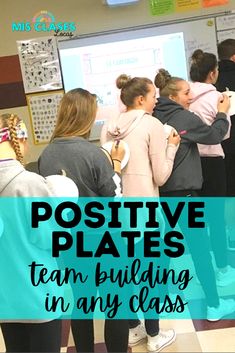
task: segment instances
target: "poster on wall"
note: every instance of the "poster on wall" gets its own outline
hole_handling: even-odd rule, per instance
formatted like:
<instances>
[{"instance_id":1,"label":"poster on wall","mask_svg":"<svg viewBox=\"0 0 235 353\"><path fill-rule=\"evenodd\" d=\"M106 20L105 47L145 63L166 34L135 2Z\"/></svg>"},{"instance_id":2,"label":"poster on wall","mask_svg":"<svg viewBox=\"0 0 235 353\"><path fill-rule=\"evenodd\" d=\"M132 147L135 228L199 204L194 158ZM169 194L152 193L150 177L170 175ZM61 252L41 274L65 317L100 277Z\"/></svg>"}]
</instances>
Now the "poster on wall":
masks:
<instances>
[{"instance_id":1,"label":"poster on wall","mask_svg":"<svg viewBox=\"0 0 235 353\"><path fill-rule=\"evenodd\" d=\"M149 0L149 3L151 15L161 16L179 12L188 11L198 10L202 8L204 8L222 5L228 5L230 2L230 0Z\"/></svg>"},{"instance_id":2,"label":"poster on wall","mask_svg":"<svg viewBox=\"0 0 235 353\"><path fill-rule=\"evenodd\" d=\"M30 117L33 134L35 144L44 144L49 142L53 131L55 127L57 112L59 104L64 94L63 90L58 91L50 92L45 93L33 94L27 95L27 101Z\"/></svg>"},{"instance_id":3,"label":"poster on wall","mask_svg":"<svg viewBox=\"0 0 235 353\"><path fill-rule=\"evenodd\" d=\"M220 16L216 17L216 21L217 35L218 42L220 42L224 40L232 38L233 40L235 37L235 15L233 14L228 15Z\"/></svg>"},{"instance_id":4,"label":"poster on wall","mask_svg":"<svg viewBox=\"0 0 235 353\"><path fill-rule=\"evenodd\" d=\"M234 29L222 31L219 31L217 32L218 42L221 42L227 39L235 39L235 27Z\"/></svg>"},{"instance_id":5,"label":"poster on wall","mask_svg":"<svg viewBox=\"0 0 235 353\"><path fill-rule=\"evenodd\" d=\"M175 6L174 5L174 0L149 0L150 10L152 15L156 15L160 16L163 15L172 14L174 11Z\"/></svg>"},{"instance_id":6,"label":"poster on wall","mask_svg":"<svg viewBox=\"0 0 235 353\"><path fill-rule=\"evenodd\" d=\"M217 31L221 31L231 29L235 29L235 14L231 14L233 15L218 16L216 19L216 21Z\"/></svg>"},{"instance_id":7,"label":"poster on wall","mask_svg":"<svg viewBox=\"0 0 235 353\"><path fill-rule=\"evenodd\" d=\"M176 0L176 12L190 11L198 9L200 9L201 5L201 1L199 0Z\"/></svg>"},{"instance_id":8,"label":"poster on wall","mask_svg":"<svg viewBox=\"0 0 235 353\"><path fill-rule=\"evenodd\" d=\"M57 43L55 37L43 37L27 40L17 41L17 44L22 74L25 93L32 93L62 89L62 82L59 61L57 47Z\"/></svg>"},{"instance_id":9,"label":"poster on wall","mask_svg":"<svg viewBox=\"0 0 235 353\"><path fill-rule=\"evenodd\" d=\"M228 0L202 0L202 7L210 7L217 6L228 5L230 1Z\"/></svg>"}]
</instances>

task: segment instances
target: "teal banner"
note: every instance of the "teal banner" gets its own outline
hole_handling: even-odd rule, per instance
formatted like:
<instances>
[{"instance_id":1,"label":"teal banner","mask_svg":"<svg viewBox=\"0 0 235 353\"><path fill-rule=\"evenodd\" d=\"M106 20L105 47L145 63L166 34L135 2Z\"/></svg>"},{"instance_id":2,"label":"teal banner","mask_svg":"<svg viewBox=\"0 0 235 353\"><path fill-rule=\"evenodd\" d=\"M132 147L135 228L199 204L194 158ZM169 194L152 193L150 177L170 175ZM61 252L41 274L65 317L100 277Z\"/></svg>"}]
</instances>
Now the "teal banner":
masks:
<instances>
[{"instance_id":1,"label":"teal banner","mask_svg":"<svg viewBox=\"0 0 235 353\"><path fill-rule=\"evenodd\" d=\"M57 318L85 319L92 318L128 319L141 318L153 319L159 317L170 319L206 319L211 308L221 308L221 314L226 318L235 319L235 215L235 198L85 198L73 199L45 198L22 198L0 198L0 320L47 320Z\"/></svg>"}]
</instances>

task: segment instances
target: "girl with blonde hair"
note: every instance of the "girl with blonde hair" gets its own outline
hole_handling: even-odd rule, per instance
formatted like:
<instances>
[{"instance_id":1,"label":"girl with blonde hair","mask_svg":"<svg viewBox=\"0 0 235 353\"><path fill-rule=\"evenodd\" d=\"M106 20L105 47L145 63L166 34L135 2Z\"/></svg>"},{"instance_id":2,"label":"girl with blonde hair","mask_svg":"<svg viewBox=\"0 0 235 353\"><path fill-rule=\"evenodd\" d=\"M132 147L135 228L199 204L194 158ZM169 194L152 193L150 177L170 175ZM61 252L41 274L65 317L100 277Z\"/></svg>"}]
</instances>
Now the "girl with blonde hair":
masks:
<instances>
[{"instance_id":1,"label":"girl with blonde hair","mask_svg":"<svg viewBox=\"0 0 235 353\"><path fill-rule=\"evenodd\" d=\"M94 125L97 109L97 104L96 95L92 94L88 91L81 88L77 88L70 91L65 94L61 101L59 109L55 128L51 138L51 142L44 150L39 159L39 171L44 176L56 174L62 169L66 171L66 175L72 178L78 187L80 196L88 197L89 196L114 196L120 189L120 178L118 178L114 171L107 162L107 158L102 150L88 140L93 123ZM111 153L115 171L120 173L121 169L121 160L124 154L121 143L118 149L113 148Z\"/></svg>"},{"instance_id":2,"label":"girl with blonde hair","mask_svg":"<svg viewBox=\"0 0 235 353\"><path fill-rule=\"evenodd\" d=\"M50 257L47 248L45 250L43 237L39 236L32 241L27 223L28 215L22 210L12 209L6 213L6 222L0 231L0 283L1 287L0 294L0 318L6 310L8 320L0 323L6 347L6 352L59 352L61 340L61 322L59 319L60 314L54 313L51 319L37 320L41 313L47 293L49 292L53 293L53 287L49 283L34 290L33 286L25 287L27 284L28 266L32 261L32 257L35 262L42 263L51 268L58 268L55 259ZM46 179L34 173L25 170L24 165L24 157L27 145L27 130L23 121L17 116L13 114L4 114L0 116L0 197L4 198L15 197L43 197L54 196ZM19 305L23 306L25 303L24 312L30 312L30 319L11 319L16 317L19 312ZM21 302L19 298L27 298L27 302ZM13 278L17 279L17 283L11 280ZM1 210L2 218L5 210ZM11 277L10 279L8 269L10 269ZM26 292L21 288L28 288ZM50 243L50 236L47 242Z\"/></svg>"},{"instance_id":3,"label":"girl with blonde hair","mask_svg":"<svg viewBox=\"0 0 235 353\"><path fill-rule=\"evenodd\" d=\"M61 169L65 170L67 175L72 178L78 187L80 197L112 197L120 194L120 178L116 173L121 173L121 162L124 156L124 151L122 143L114 144L111 153L111 159L114 169L104 152L97 146L88 141L91 129L95 120L97 109L97 104L96 95L92 94L88 91L81 88L77 88L66 93L62 99L58 113L56 125L51 139L51 143L47 146L41 155L39 161L39 170L42 175L46 176L58 173ZM127 320L105 320L105 341L108 352L126 352L128 340L128 325ZM93 320L82 320L72 319L71 324L76 350L83 352L94 352L94 333ZM75 288L74 297L77 297Z\"/></svg>"}]
</instances>

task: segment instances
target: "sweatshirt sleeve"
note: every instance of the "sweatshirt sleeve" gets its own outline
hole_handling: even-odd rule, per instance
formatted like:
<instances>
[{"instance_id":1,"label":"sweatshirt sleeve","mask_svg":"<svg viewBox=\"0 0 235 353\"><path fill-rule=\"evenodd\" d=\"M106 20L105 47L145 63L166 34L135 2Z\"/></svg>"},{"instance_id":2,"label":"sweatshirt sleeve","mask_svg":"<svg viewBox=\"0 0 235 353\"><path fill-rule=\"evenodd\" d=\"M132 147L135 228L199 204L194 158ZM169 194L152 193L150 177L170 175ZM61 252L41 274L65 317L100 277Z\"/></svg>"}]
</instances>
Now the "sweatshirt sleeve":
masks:
<instances>
[{"instance_id":1,"label":"sweatshirt sleeve","mask_svg":"<svg viewBox=\"0 0 235 353\"><path fill-rule=\"evenodd\" d=\"M36 217L36 211L34 214L32 211L31 200L35 202L44 202L48 205L48 209L55 207L54 203L55 203L54 195L47 182L46 179L41 176L31 172L26 171L23 176L24 180L21 179L18 184L21 185L21 189L24 189L24 195L19 195L25 197L26 202L25 217L25 224L28 225L28 236L29 242L39 249L47 250L49 251L52 247L52 232L58 230L63 230L57 224L57 223L53 216L52 216L46 221L39 222L38 228L32 228L31 224L33 217ZM38 213L41 214L46 211L44 209L45 204L41 203Z\"/></svg>"},{"instance_id":2,"label":"sweatshirt sleeve","mask_svg":"<svg viewBox=\"0 0 235 353\"><path fill-rule=\"evenodd\" d=\"M190 110L200 117L202 121L208 125L211 125L216 118L216 116L218 112L217 103L218 105L218 100L223 98L223 95L219 92L215 90L216 91L210 91L206 94L204 95L200 98L191 103L190 108ZM228 122L229 122L229 127L227 132L223 139L223 140L229 138L230 136L231 119L229 114L226 114Z\"/></svg>"},{"instance_id":3,"label":"sweatshirt sleeve","mask_svg":"<svg viewBox=\"0 0 235 353\"><path fill-rule=\"evenodd\" d=\"M167 141L163 126L163 124L159 120L155 119L153 121L153 126L151 127L150 138L149 152L152 169L153 177L154 181L156 185L161 186L165 183L171 174L174 162L175 155L177 151L178 147L172 144L167 144Z\"/></svg>"},{"instance_id":4,"label":"sweatshirt sleeve","mask_svg":"<svg viewBox=\"0 0 235 353\"><path fill-rule=\"evenodd\" d=\"M218 111L217 107L218 99L219 98L221 98L222 100L223 97L221 93L217 91L214 91L214 98L212 94L213 101L209 96L209 102L207 102L209 112L214 122L217 117ZM223 140L228 139L230 136L231 123L231 119L229 114L226 114L226 117L229 124L228 127L227 131L223 138ZM207 125L211 125L207 118L205 122ZM196 111L195 113L197 113Z\"/></svg>"},{"instance_id":5,"label":"sweatshirt sleeve","mask_svg":"<svg viewBox=\"0 0 235 353\"><path fill-rule=\"evenodd\" d=\"M214 122L210 125L205 124L197 115L189 111L184 110L182 117L185 121L186 132L183 136L184 140L188 140L189 142L193 142L208 145L220 144L227 132L229 127L229 123L227 117L225 113L217 113Z\"/></svg>"}]
</instances>

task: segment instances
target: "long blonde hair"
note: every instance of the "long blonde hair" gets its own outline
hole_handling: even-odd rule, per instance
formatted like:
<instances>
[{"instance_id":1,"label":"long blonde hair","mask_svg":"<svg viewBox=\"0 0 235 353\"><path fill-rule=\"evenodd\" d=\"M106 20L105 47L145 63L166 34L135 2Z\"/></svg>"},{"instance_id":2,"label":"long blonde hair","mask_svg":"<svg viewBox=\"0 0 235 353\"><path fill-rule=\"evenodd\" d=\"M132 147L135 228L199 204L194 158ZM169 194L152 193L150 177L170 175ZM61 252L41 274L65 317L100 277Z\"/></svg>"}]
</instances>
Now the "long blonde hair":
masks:
<instances>
[{"instance_id":1,"label":"long blonde hair","mask_svg":"<svg viewBox=\"0 0 235 353\"><path fill-rule=\"evenodd\" d=\"M78 136L88 138L93 124L95 120L97 110L96 95L92 94L88 91L81 88L77 88L70 91L65 94L62 99L60 105L57 117L56 125L53 133L51 139L52 140L57 137L65 137Z\"/></svg>"},{"instance_id":2,"label":"long blonde hair","mask_svg":"<svg viewBox=\"0 0 235 353\"><path fill-rule=\"evenodd\" d=\"M17 115L11 114L3 114L1 115L0 116L0 128L8 128L9 130L10 138L10 142L14 151L16 155L16 159L22 164L24 164L23 160L23 156L21 152L19 141L19 137L18 139L17 134L16 128L18 124L19 124L21 120Z\"/></svg>"}]
</instances>

